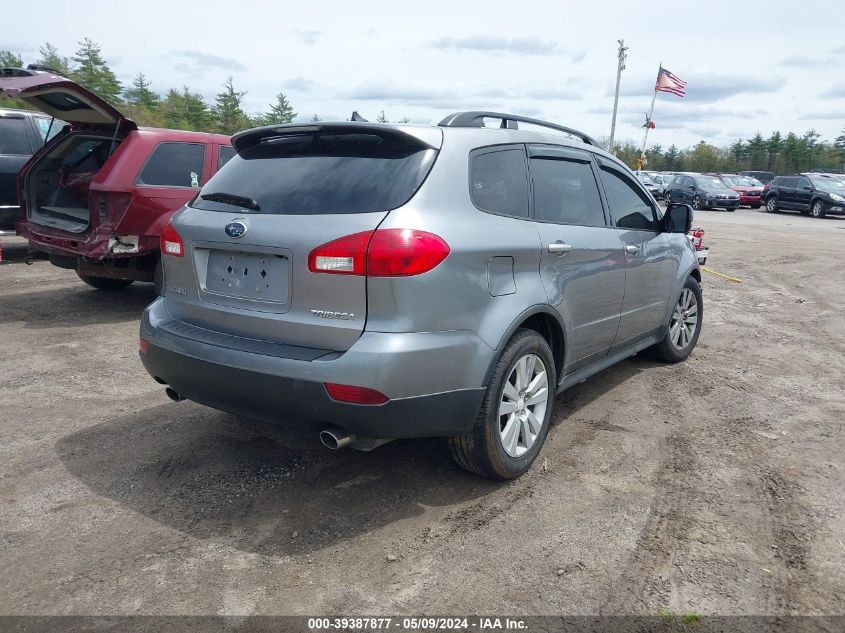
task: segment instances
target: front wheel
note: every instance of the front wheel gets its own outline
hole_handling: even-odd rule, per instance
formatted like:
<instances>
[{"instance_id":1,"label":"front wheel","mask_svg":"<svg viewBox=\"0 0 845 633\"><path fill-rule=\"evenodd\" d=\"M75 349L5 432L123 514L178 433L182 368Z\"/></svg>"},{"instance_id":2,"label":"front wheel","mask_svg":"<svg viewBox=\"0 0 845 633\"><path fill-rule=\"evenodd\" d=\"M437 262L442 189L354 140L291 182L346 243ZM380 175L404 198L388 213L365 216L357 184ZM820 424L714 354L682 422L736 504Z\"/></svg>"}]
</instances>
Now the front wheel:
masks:
<instances>
[{"instance_id":1,"label":"front wheel","mask_svg":"<svg viewBox=\"0 0 845 633\"><path fill-rule=\"evenodd\" d=\"M760 209L761 205L759 204L753 204L755 205L751 205L751 209L756 210Z\"/></svg>"},{"instance_id":2,"label":"front wheel","mask_svg":"<svg viewBox=\"0 0 845 633\"><path fill-rule=\"evenodd\" d=\"M670 319L669 328L664 338L649 350L654 357L665 362L674 363L680 362L686 359L695 347L701 331L703 314L703 299L700 286L696 279L690 276L686 281L675 305Z\"/></svg>"},{"instance_id":3,"label":"front wheel","mask_svg":"<svg viewBox=\"0 0 845 633\"><path fill-rule=\"evenodd\" d=\"M692 204L693 209L698 210L702 209L702 205L700 197L697 195L693 197Z\"/></svg>"},{"instance_id":4,"label":"front wheel","mask_svg":"<svg viewBox=\"0 0 845 633\"><path fill-rule=\"evenodd\" d=\"M518 477L528 470L542 447L549 429L556 392L556 373L553 355L547 341L534 330L519 329L506 345L495 365L479 412L472 429L465 435L449 438L448 443L452 458L464 469L490 478L506 480Z\"/></svg>"},{"instance_id":5,"label":"front wheel","mask_svg":"<svg viewBox=\"0 0 845 633\"><path fill-rule=\"evenodd\" d=\"M134 282L131 280L92 276L80 274L77 270L77 274L82 281L88 285L99 290L108 291L114 291L124 289Z\"/></svg>"},{"instance_id":6,"label":"front wheel","mask_svg":"<svg viewBox=\"0 0 845 633\"><path fill-rule=\"evenodd\" d=\"M663 197L664 201L664 202L667 206L672 203L671 202L671 197L669 191L665 192Z\"/></svg>"},{"instance_id":7,"label":"front wheel","mask_svg":"<svg viewBox=\"0 0 845 633\"><path fill-rule=\"evenodd\" d=\"M821 200L817 200L812 204L810 213L812 217L817 218L824 218L825 216L824 206Z\"/></svg>"},{"instance_id":8,"label":"front wheel","mask_svg":"<svg viewBox=\"0 0 845 633\"><path fill-rule=\"evenodd\" d=\"M766 200L765 206L767 213L774 213L778 211L778 205L777 200L773 195Z\"/></svg>"}]
</instances>

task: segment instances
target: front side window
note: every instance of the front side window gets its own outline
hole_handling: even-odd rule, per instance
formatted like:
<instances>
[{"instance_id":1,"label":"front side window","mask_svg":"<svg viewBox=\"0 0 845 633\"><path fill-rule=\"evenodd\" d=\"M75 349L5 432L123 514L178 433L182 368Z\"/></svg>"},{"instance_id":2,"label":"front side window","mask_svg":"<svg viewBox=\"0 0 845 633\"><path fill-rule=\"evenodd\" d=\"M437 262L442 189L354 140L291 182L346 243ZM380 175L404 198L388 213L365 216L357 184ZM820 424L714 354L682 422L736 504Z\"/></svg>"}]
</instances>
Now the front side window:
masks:
<instances>
[{"instance_id":1,"label":"front side window","mask_svg":"<svg viewBox=\"0 0 845 633\"><path fill-rule=\"evenodd\" d=\"M640 188L630 176L602 161L601 170L601 177L615 225L620 228L656 231L657 227L652 204L649 195Z\"/></svg>"},{"instance_id":2,"label":"front side window","mask_svg":"<svg viewBox=\"0 0 845 633\"><path fill-rule=\"evenodd\" d=\"M808 179L804 178L798 178L795 186L800 188L807 187L811 187L810 182Z\"/></svg>"},{"instance_id":3,"label":"front side window","mask_svg":"<svg viewBox=\"0 0 845 633\"><path fill-rule=\"evenodd\" d=\"M203 169L205 149L205 144L173 142L163 142L158 144L151 154L139 175L137 182L143 185L171 187L188 187L199 188Z\"/></svg>"},{"instance_id":4,"label":"front side window","mask_svg":"<svg viewBox=\"0 0 845 633\"><path fill-rule=\"evenodd\" d=\"M474 155L471 160L470 179L470 192L472 200L479 209L493 213L528 218L528 185L525 166L525 155L522 147L488 152Z\"/></svg>"},{"instance_id":5,"label":"front side window","mask_svg":"<svg viewBox=\"0 0 845 633\"><path fill-rule=\"evenodd\" d=\"M534 218L538 221L587 226L606 226L601 201L593 172L589 163L572 160L532 157L530 161L530 171L533 188Z\"/></svg>"},{"instance_id":6,"label":"front side window","mask_svg":"<svg viewBox=\"0 0 845 633\"><path fill-rule=\"evenodd\" d=\"M27 130L27 125L26 120L22 117L0 117L0 154L13 155L32 155L32 149Z\"/></svg>"}]
</instances>

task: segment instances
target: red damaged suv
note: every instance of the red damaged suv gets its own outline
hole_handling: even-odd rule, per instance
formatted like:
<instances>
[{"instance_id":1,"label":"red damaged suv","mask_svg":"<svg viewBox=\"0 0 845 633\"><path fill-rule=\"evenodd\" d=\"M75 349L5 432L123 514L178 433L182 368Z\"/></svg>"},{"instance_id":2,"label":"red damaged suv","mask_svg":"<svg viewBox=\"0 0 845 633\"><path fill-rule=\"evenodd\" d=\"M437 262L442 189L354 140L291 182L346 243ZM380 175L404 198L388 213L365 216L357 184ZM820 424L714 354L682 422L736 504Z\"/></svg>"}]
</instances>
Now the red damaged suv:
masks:
<instances>
[{"instance_id":1,"label":"red damaged suv","mask_svg":"<svg viewBox=\"0 0 845 633\"><path fill-rule=\"evenodd\" d=\"M20 99L47 114L69 124L30 158L18 174L18 198L25 215L16 225L17 234L27 238L33 248L47 253L53 265L74 270L85 283L102 290L117 290L137 281L154 282L159 292L162 284L159 244L160 234L169 220L234 153L228 136L166 129L141 128L95 94L65 77L37 70L5 69L0 70L0 93Z\"/></svg>"}]
</instances>

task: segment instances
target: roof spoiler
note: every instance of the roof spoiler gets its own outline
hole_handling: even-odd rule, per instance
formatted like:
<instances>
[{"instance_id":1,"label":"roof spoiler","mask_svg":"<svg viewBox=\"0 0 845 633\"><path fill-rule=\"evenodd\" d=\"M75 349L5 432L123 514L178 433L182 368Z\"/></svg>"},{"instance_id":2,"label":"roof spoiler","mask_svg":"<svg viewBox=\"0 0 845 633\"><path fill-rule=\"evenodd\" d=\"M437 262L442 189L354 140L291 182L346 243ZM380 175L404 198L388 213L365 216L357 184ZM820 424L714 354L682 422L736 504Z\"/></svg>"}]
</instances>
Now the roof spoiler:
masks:
<instances>
[{"instance_id":1,"label":"roof spoiler","mask_svg":"<svg viewBox=\"0 0 845 633\"><path fill-rule=\"evenodd\" d=\"M437 125L444 127L484 127L484 118L501 119L500 127L504 129L518 129L518 123L520 122L546 128L551 129L571 135L590 145L599 146L598 142L588 135L575 129L534 118L510 114L485 111L467 111L450 114Z\"/></svg>"},{"instance_id":2,"label":"roof spoiler","mask_svg":"<svg viewBox=\"0 0 845 633\"><path fill-rule=\"evenodd\" d=\"M344 122L330 122L298 123L264 126L243 131L232 136L232 144L235 150L239 153L268 139L280 137L314 134L349 134L357 132L371 134L400 141L427 149L440 149L442 142L442 132L434 128L397 127L374 123L359 121L348 121Z\"/></svg>"}]
</instances>

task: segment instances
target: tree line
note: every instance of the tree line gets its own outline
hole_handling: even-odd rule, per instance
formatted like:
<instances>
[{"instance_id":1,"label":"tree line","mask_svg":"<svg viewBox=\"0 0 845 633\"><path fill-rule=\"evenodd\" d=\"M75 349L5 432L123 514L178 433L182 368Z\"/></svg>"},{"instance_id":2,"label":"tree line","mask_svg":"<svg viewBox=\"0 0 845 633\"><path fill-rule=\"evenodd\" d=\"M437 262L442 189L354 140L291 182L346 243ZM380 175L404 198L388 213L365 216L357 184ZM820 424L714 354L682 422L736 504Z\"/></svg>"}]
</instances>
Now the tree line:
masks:
<instances>
[{"instance_id":1,"label":"tree line","mask_svg":"<svg viewBox=\"0 0 845 633\"><path fill-rule=\"evenodd\" d=\"M717 147L702 140L695 145L686 149L680 149L673 144L666 148L658 144L648 147L646 151L648 162L646 169L660 171L722 172L726 173L747 170L767 171L780 174L814 171L841 173L845 165L845 127L842 132L833 142L823 141L815 130L810 130L801 135L790 132L785 135L778 131L765 138L758 132L747 140L739 139L728 147ZM615 147L617 157L634 169L640 154L640 147L629 141Z\"/></svg>"},{"instance_id":2,"label":"tree line","mask_svg":"<svg viewBox=\"0 0 845 633\"><path fill-rule=\"evenodd\" d=\"M139 125L230 134L243 129L261 125L290 123L297 115L286 96L280 92L265 113L247 114L243 108L243 97L248 93L236 90L232 76L227 78L213 103L208 103L201 94L185 86L170 89L163 95L153 91L151 81L140 71L129 86L123 86L104 58L100 46L90 39L85 37L72 57L63 56L49 41L39 48L39 56L33 63L52 70L75 81L116 107ZM0 50L0 68L24 68L25 64L20 55L8 50ZM29 104L3 96L0 100L0 106L30 109ZM311 120L319 120L316 114Z\"/></svg>"},{"instance_id":3,"label":"tree line","mask_svg":"<svg viewBox=\"0 0 845 633\"><path fill-rule=\"evenodd\" d=\"M212 103L208 103L201 94L185 86L170 89L162 95L152 90L152 82L140 71L129 86L123 86L104 58L100 46L90 39L85 37L72 57L63 56L49 41L40 48L35 64L54 70L84 86L118 108L140 125L231 134L242 129L269 124L290 123L297 114L284 93L279 92L265 113L249 114L243 110L243 99L247 92L236 90L232 76L228 77ZM765 139L759 132L746 140L740 139L728 147L717 147L704 141L683 150L672 144L667 148L655 144L647 149L648 169L663 171L729 172L749 169L785 173L808 171L843 171L845 160L845 130L832 142L822 140L814 129L801 134L775 132ZM639 146L629 141L615 147L616 155L634 169L639 156ZM23 59L12 51L0 50L0 67L25 67ZM0 96L0 106L29 108L24 102ZM381 111L376 121L388 122L385 112ZM316 114L311 117L312 122L321 120ZM395 122L408 123L407 117Z\"/></svg>"}]
</instances>

